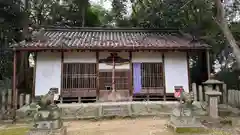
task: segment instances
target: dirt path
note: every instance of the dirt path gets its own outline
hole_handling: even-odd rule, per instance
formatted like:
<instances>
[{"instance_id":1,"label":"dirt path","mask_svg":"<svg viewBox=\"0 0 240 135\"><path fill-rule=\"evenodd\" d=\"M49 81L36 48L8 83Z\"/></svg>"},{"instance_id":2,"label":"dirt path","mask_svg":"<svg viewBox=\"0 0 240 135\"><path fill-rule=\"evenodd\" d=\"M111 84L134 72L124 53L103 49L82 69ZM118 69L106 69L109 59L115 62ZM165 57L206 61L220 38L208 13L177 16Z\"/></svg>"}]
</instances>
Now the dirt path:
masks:
<instances>
[{"instance_id":1,"label":"dirt path","mask_svg":"<svg viewBox=\"0 0 240 135\"><path fill-rule=\"evenodd\" d=\"M165 127L165 122L166 124L167 120L163 118L143 118L139 119L123 119L107 120L94 122L86 121L79 121L69 122L68 125L68 134L71 135L135 135L157 135L161 134L168 135L173 135L173 134L167 131Z\"/></svg>"}]
</instances>

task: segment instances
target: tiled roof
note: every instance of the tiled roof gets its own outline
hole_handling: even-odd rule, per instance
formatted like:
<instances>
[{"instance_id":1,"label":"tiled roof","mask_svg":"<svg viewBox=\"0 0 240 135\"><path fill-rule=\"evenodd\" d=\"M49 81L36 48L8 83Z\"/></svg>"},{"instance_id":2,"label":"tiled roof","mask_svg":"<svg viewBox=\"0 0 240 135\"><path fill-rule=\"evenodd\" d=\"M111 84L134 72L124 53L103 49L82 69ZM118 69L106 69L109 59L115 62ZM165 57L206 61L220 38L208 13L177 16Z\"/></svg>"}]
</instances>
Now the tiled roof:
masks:
<instances>
[{"instance_id":1,"label":"tiled roof","mask_svg":"<svg viewBox=\"0 0 240 135\"><path fill-rule=\"evenodd\" d=\"M40 48L47 49L66 49L70 48L77 49L203 49L209 46L205 44L196 43L198 42L193 43L188 39L178 35L164 32L159 30L139 29L123 29L95 28L62 28L54 29L45 29L43 36L44 40L40 39L30 42L25 43L17 44L12 47L17 48L33 48L42 49Z\"/></svg>"}]
</instances>

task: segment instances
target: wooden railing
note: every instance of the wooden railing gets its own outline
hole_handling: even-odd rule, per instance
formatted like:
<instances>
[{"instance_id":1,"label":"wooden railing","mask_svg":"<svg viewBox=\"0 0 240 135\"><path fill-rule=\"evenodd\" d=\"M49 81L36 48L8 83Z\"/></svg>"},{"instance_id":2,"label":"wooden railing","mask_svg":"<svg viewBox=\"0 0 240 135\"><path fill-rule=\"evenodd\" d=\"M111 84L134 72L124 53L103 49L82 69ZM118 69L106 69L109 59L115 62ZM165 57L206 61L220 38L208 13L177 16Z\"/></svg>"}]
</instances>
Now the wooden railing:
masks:
<instances>
[{"instance_id":1,"label":"wooden railing","mask_svg":"<svg viewBox=\"0 0 240 135\"><path fill-rule=\"evenodd\" d=\"M228 98L228 104L234 107L238 107L239 109L240 105L240 90L235 90L229 89L228 91L228 95L227 100Z\"/></svg>"},{"instance_id":2,"label":"wooden railing","mask_svg":"<svg viewBox=\"0 0 240 135\"><path fill-rule=\"evenodd\" d=\"M194 94L194 100L197 101L204 102L202 101L206 101L208 100L207 98L207 94L206 96L205 92L207 89L208 88L202 85L198 85L197 87L196 83L192 83L192 90ZM219 103L223 104L227 104L228 102L229 93L227 89L227 85L225 84L223 84L222 87L216 86L216 89L215 90L222 92L222 94L219 98Z\"/></svg>"},{"instance_id":3,"label":"wooden railing","mask_svg":"<svg viewBox=\"0 0 240 135\"><path fill-rule=\"evenodd\" d=\"M0 110L1 119L2 119L6 118L3 116L7 114L6 113L11 111L13 107L12 102L12 90L10 89L8 90L2 90L0 93L0 97L1 103L0 101L1 108L1 112ZM20 108L25 105L29 105L31 101L30 99L30 97L31 99L30 94L26 94L22 93L20 95L19 93L16 100L17 102L17 108Z\"/></svg>"}]
</instances>

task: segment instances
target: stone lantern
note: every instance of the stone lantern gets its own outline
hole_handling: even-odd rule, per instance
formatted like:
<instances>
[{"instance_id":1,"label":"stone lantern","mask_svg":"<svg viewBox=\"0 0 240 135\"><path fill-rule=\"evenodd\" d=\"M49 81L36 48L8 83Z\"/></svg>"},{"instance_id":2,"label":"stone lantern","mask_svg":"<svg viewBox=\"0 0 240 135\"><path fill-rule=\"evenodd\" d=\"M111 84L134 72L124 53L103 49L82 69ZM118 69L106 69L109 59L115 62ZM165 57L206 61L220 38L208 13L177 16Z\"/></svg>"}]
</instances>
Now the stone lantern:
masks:
<instances>
[{"instance_id":1,"label":"stone lantern","mask_svg":"<svg viewBox=\"0 0 240 135\"><path fill-rule=\"evenodd\" d=\"M214 118L218 118L218 102L219 96L223 95L222 94L222 92L220 92L220 87L221 89L224 83L218 80L216 80L215 81L214 76L212 73L208 81L203 82L204 87L205 91L205 101L206 101L208 105L208 109L207 109L210 116L210 117Z\"/></svg>"},{"instance_id":2,"label":"stone lantern","mask_svg":"<svg viewBox=\"0 0 240 135\"><path fill-rule=\"evenodd\" d=\"M211 74L209 79L201 84L205 85L204 86L205 94L205 101L208 101L208 98L206 94L207 91L221 91L222 87L224 83L224 82L214 79L214 74Z\"/></svg>"},{"instance_id":3,"label":"stone lantern","mask_svg":"<svg viewBox=\"0 0 240 135\"><path fill-rule=\"evenodd\" d=\"M218 90L216 89L217 87L221 88L224 83L224 82L214 79L214 75L212 74L211 74L209 79L207 81L203 82L203 84L206 88L205 91L206 93L206 90ZM215 85L215 89L214 87Z\"/></svg>"}]
</instances>

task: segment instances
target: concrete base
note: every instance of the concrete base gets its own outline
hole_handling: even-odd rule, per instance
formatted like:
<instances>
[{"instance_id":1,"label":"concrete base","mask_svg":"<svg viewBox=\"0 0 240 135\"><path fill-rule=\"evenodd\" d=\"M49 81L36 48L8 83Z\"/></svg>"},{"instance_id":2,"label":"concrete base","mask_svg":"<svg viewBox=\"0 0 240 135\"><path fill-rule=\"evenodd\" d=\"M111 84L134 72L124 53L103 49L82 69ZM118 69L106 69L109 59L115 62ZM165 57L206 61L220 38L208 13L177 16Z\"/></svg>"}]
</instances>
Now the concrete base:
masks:
<instances>
[{"instance_id":1,"label":"concrete base","mask_svg":"<svg viewBox=\"0 0 240 135\"><path fill-rule=\"evenodd\" d=\"M111 102L95 103L81 104L77 103L67 104L58 104L58 106L61 110L61 118L65 120L72 120L97 118L113 116L121 116L119 117L126 116L153 116L160 115L167 116L171 115L173 109L179 104L178 102L170 101L155 101L137 102L133 101L135 102ZM201 105L200 107L194 105L193 112L194 112L194 116L199 116L206 115L206 111L205 113L198 113L201 112L205 112L201 109ZM26 119L26 115L21 115L25 113L26 112L21 110L23 109L19 109L17 112L18 120L23 119L27 120ZM28 117L31 118L33 117Z\"/></svg>"},{"instance_id":2,"label":"concrete base","mask_svg":"<svg viewBox=\"0 0 240 135\"><path fill-rule=\"evenodd\" d=\"M29 135L51 135L49 134L54 135L67 135L67 131L66 127L63 127L59 129L32 129L26 134Z\"/></svg>"},{"instance_id":3,"label":"concrete base","mask_svg":"<svg viewBox=\"0 0 240 135\"><path fill-rule=\"evenodd\" d=\"M202 125L200 124L202 123L196 123L193 125L188 124L190 125L184 125L180 123L176 123L170 122L168 124L167 122L167 127L171 129L173 129L174 132L179 133L200 133L207 132L207 129Z\"/></svg>"}]
</instances>

